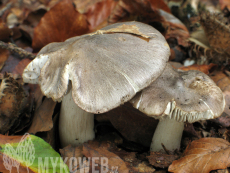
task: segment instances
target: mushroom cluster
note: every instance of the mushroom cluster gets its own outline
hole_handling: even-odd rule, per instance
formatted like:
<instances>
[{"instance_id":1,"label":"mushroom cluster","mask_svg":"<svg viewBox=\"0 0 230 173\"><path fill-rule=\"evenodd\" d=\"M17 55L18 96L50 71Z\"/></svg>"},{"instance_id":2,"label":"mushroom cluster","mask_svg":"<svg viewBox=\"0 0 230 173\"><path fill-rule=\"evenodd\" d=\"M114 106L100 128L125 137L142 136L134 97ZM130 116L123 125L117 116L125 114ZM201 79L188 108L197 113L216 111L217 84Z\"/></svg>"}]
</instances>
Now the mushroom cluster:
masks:
<instances>
[{"instance_id":1,"label":"mushroom cluster","mask_svg":"<svg viewBox=\"0 0 230 173\"><path fill-rule=\"evenodd\" d=\"M193 122L200 120L215 118L221 115L224 109L225 104L222 92L208 76L201 72L197 71L190 71L186 72L174 69L167 63L170 55L170 49L164 37L155 29L149 25L138 22L124 22L110 25L95 32L95 33L74 37L60 43L52 43L46 46L39 52L37 56L25 69L23 75L24 82L29 83L39 84L44 95L51 98L55 101L62 101L59 120L59 132L61 145L64 147L70 144L76 146L94 138L94 114L104 113L130 100L134 107L146 114L160 120L152 140L151 151L158 151L162 149L162 143L170 150L179 149L180 145L180 141L184 126L184 122Z\"/></svg>"},{"instance_id":2,"label":"mushroom cluster","mask_svg":"<svg viewBox=\"0 0 230 173\"><path fill-rule=\"evenodd\" d=\"M110 110L128 101L136 95L136 93L147 87L160 76L164 69L168 60L170 53L169 47L164 37L154 28L146 24L138 22L123 22L110 25L94 33L71 38L62 43L52 43L46 46L39 52L37 56L25 69L23 75L24 82L29 83L39 84L44 95L51 98L55 101L62 101L59 122L59 128L60 140L63 147L69 144L78 145L94 138L94 132L93 128L94 122L94 114L102 113Z\"/></svg>"}]
</instances>

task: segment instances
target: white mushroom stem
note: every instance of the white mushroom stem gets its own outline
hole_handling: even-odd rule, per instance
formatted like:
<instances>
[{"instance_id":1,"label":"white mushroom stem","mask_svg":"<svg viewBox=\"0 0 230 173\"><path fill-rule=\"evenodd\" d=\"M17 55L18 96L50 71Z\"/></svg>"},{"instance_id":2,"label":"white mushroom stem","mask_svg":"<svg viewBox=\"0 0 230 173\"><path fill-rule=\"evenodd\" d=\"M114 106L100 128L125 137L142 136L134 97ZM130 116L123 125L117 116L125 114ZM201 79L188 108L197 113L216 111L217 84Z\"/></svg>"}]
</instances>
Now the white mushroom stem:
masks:
<instances>
[{"instance_id":1,"label":"white mushroom stem","mask_svg":"<svg viewBox=\"0 0 230 173\"><path fill-rule=\"evenodd\" d=\"M170 151L175 151L173 150L178 149L179 151L180 145L180 144L184 127L184 122L179 122L169 118L166 118L166 119L159 121L153 137L150 149L150 151L158 152L157 151L163 150L162 144L164 145L166 149Z\"/></svg>"},{"instance_id":2,"label":"white mushroom stem","mask_svg":"<svg viewBox=\"0 0 230 173\"><path fill-rule=\"evenodd\" d=\"M77 146L89 140L93 140L95 136L94 129L94 114L86 112L76 105L72 97L72 89L70 89L68 93L63 97L61 107L59 121L59 135L62 148L70 144L73 146Z\"/></svg>"}]
</instances>

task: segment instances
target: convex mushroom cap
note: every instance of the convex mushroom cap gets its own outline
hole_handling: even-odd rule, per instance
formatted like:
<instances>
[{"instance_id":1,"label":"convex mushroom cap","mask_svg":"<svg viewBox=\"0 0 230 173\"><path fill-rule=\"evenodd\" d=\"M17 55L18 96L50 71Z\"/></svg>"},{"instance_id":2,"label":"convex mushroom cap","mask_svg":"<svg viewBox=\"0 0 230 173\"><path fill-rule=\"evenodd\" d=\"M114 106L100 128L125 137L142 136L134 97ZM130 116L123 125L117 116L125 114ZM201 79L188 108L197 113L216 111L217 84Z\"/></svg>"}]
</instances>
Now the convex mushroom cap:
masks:
<instances>
[{"instance_id":1,"label":"convex mushroom cap","mask_svg":"<svg viewBox=\"0 0 230 173\"><path fill-rule=\"evenodd\" d=\"M58 43L52 43L46 46L39 52L37 56L25 69L23 75L24 82L30 83L39 84L44 95L51 98L56 101L60 101L67 91L69 81L72 81L72 95L75 103L85 111L95 113L102 113L116 107L129 100L139 91L146 87L162 73L170 54L170 49L164 37L155 29L149 25L138 22L126 22L110 25L94 33L75 37L69 39L64 42Z\"/></svg>"},{"instance_id":2,"label":"convex mushroom cap","mask_svg":"<svg viewBox=\"0 0 230 173\"><path fill-rule=\"evenodd\" d=\"M93 127L93 115L85 113L87 112L94 113L102 113L110 110L129 100L138 92L149 85L153 81L163 72L170 54L170 49L165 39L157 30L150 26L139 22L126 22L122 23L117 23L106 27L94 33L71 38L61 43L52 43L46 46L39 52L37 56L25 69L23 75L24 82L39 84L44 95L51 98L55 101L62 101L59 122L59 130L61 145L65 146L69 144L76 145L80 144L94 138ZM76 111L78 118L75 118Z\"/></svg>"},{"instance_id":3,"label":"convex mushroom cap","mask_svg":"<svg viewBox=\"0 0 230 173\"><path fill-rule=\"evenodd\" d=\"M182 135L183 127L183 122L186 122L192 123L201 120L213 119L219 117L224 110L225 104L225 100L222 92L220 88L205 74L199 71L192 70L190 71L185 71L173 69L173 67L168 63L164 71L157 80L156 80L149 86L136 95L130 102L132 103L134 107L138 109L147 115L160 120L159 126L163 122L171 120L169 124L173 124L173 121L181 123L171 127L174 128L167 132L174 139L169 139L169 143L160 141L159 139L153 139L152 143L153 142L159 141L159 148L153 150L158 150L163 147L161 147L161 142L169 149L175 149L179 147L171 148L173 141L176 137L171 133L181 126L182 131L177 133ZM166 136L166 130L171 125L164 125L161 127L165 129L160 129L162 138ZM155 146L150 147L155 149ZM156 133L157 129L154 135L154 137ZM180 138L179 143L180 145Z\"/></svg>"}]
</instances>

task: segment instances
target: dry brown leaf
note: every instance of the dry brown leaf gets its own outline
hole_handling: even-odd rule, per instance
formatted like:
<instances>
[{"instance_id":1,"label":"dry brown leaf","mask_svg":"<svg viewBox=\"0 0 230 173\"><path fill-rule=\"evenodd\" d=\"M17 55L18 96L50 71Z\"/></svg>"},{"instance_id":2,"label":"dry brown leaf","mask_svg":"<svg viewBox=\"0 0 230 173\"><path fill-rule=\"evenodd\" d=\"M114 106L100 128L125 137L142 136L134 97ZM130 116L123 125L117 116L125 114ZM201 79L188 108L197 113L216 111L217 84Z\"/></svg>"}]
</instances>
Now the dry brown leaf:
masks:
<instances>
[{"instance_id":1,"label":"dry brown leaf","mask_svg":"<svg viewBox=\"0 0 230 173\"><path fill-rule=\"evenodd\" d=\"M202 72L206 74L208 74L214 70L217 66L217 65L212 63L208 65L197 65L197 64L189 66L185 66L178 69L180 69L186 71L193 70L197 70Z\"/></svg>"},{"instance_id":2,"label":"dry brown leaf","mask_svg":"<svg viewBox=\"0 0 230 173\"><path fill-rule=\"evenodd\" d=\"M32 11L27 15L22 24L20 24L19 28L23 31L24 31L25 34L24 35L28 37L28 39L32 41L34 32L34 27L36 27L40 21L41 19L47 11L44 9L39 9L35 11Z\"/></svg>"},{"instance_id":3,"label":"dry brown leaf","mask_svg":"<svg viewBox=\"0 0 230 173\"><path fill-rule=\"evenodd\" d=\"M155 5L160 4L157 0L157 3L152 3L155 1L147 0L142 1L134 0L136 1L128 0L120 0L112 12L108 20L109 23L114 23L122 21L126 21L135 20L145 23L149 24L153 22L160 22L167 31L165 35L166 39L170 38L174 38L177 40L178 44L186 47L188 44L189 33L186 27L181 21L171 14L161 9L155 8Z\"/></svg>"},{"instance_id":4,"label":"dry brown leaf","mask_svg":"<svg viewBox=\"0 0 230 173\"><path fill-rule=\"evenodd\" d=\"M127 21L138 20L145 23L148 23L152 21L157 18L160 18L160 16L154 12L154 11L151 7L149 0L140 1L136 0L135 1L131 0L119 0L119 1L109 17L108 23L115 23L121 21Z\"/></svg>"},{"instance_id":5,"label":"dry brown leaf","mask_svg":"<svg viewBox=\"0 0 230 173\"><path fill-rule=\"evenodd\" d=\"M117 172L128 173L129 173L129 169L127 167L125 163L120 157L113 153L107 150L110 148L109 144L100 145L98 142L94 141L92 142L90 142L83 144L83 154L87 157L97 157L101 158L104 157L108 158L108 168L110 171L114 171L115 168ZM96 164L99 164L100 167L100 159L99 160L95 160Z\"/></svg>"},{"instance_id":6,"label":"dry brown leaf","mask_svg":"<svg viewBox=\"0 0 230 173\"><path fill-rule=\"evenodd\" d=\"M58 134L59 128L58 130L59 122L59 113L57 113L57 114L53 116L53 128L50 130L46 132L40 133L39 133L38 137L40 134L40 138L41 136L43 140L45 140L49 145L50 143L50 146L57 151L60 147Z\"/></svg>"},{"instance_id":7,"label":"dry brown leaf","mask_svg":"<svg viewBox=\"0 0 230 173\"><path fill-rule=\"evenodd\" d=\"M223 139L219 138L201 138L201 139L193 141L186 149L183 155L185 155L183 157L178 160L175 161L169 166L168 171L176 173L182 173L186 172L193 173L208 173L212 170L220 169L224 169L227 168L230 163L230 156L229 158L230 150L230 143L227 141Z\"/></svg>"},{"instance_id":8,"label":"dry brown leaf","mask_svg":"<svg viewBox=\"0 0 230 173\"><path fill-rule=\"evenodd\" d=\"M34 38L32 44L32 46L35 52L39 51L41 48L49 43L54 42L62 42L71 37L84 34L88 32L88 23L86 19L85 15L81 14L75 10L71 0L63 0L50 9L42 18L39 24L35 27L34 32Z\"/></svg>"},{"instance_id":9,"label":"dry brown leaf","mask_svg":"<svg viewBox=\"0 0 230 173\"><path fill-rule=\"evenodd\" d=\"M127 172L129 169L129 172L136 173L147 173L145 172L151 173L155 171L155 170L151 165L146 162L141 161L138 157L136 152L128 152L120 148L117 148L115 144L108 138L111 134L110 132L108 135L104 136L106 138L100 139L100 142L96 141L91 141L86 144L83 145L83 154L87 157L99 157L99 158L103 157L107 157L108 159L108 167L109 171L107 172ZM101 169L100 161L97 170ZM71 157L72 154L71 153L69 157ZM75 153L72 151L71 149L72 153Z\"/></svg>"},{"instance_id":10,"label":"dry brown leaf","mask_svg":"<svg viewBox=\"0 0 230 173\"><path fill-rule=\"evenodd\" d=\"M105 0L100 2L99 2L91 6L85 14L90 25L90 30L94 30L97 26L103 22L108 18L112 11L115 7L117 3L117 1L113 0Z\"/></svg>"},{"instance_id":11,"label":"dry brown leaf","mask_svg":"<svg viewBox=\"0 0 230 173\"><path fill-rule=\"evenodd\" d=\"M33 120L31 125L28 131L28 133L31 133L36 134L38 132L44 131L48 131L52 129L53 127L52 114L53 116L54 109L56 105L56 101L55 103L51 98L45 98L45 99L41 105L35 112Z\"/></svg>"}]
</instances>

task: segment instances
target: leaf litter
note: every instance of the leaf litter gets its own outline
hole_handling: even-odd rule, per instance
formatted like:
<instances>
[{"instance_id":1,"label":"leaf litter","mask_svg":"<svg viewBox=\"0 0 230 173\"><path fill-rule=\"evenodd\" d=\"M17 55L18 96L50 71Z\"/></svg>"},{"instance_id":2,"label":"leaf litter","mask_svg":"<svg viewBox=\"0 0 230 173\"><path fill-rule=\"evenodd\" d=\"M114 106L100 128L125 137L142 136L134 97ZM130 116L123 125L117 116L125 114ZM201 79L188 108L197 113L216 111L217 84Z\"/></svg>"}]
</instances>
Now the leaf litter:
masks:
<instances>
[{"instance_id":1,"label":"leaf litter","mask_svg":"<svg viewBox=\"0 0 230 173\"><path fill-rule=\"evenodd\" d=\"M230 21L226 11L225 14L226 19L217 15L213 15L207 12L201 14L201 19L199 25L203 26L208 44L204 44L208 47L195 46L187 39L194 31L192 27L187 28L188 25L183 23L184 19L174 13L172 8L177 8L176 2L172 5L163 1L153 1L149 0L139 1L122 0L116 1L110 0L98 1L67 0L59 1L35 1L19 3L11 0L0 4L0 12L1 16L0 27L0 40L6 42L12 42L22 49L37 52L44 46L51 42L63 41L76 35L88 34L97 30L111 23L134 20L150 24L159 30L166 38L171 48L171 52L174 54L172 60L181 64L185 58L193 58L197 64L190 67L182 67L183 70L190 69L203 71L211 77L224 92L227 105L222 116L217 119L190 124L185 128L180 152L172 154L171 156L166 156L161 153L149 153L148 145L151 141L151 137L154 131L157 121L152 125L149 119L143 120L139 126L137 122L144 117L139 112L131 111L135 114L136 118L131 118L128 112L131 108L124 105L116 110L106 113L107 121L101 122L97 121L95 125L96 133L96 139L86 143L79 147L73 147L69 146L60 150L63 157L105 157L109 158L110 167L118 165L119 172L156 172L160 171L167 172L167 167L169 172L208 172L219 169L226 169L229 164L228 154L229 150L229 129L230 124L229 111L230 104L229 93L229 86L230 82L228 69L229 63L229 33L227 21ZM57 128L54 122L57 122L60 104L44 97L39 90L39 86L28 84L22 84L24 89L30 103L27 108L26 117L32 117L22 121L18 121L18 125L8 130L2 138L10 136L11 140L9 143L13 143L13 139L19 139L15 134L23 135L26 132L31 132L44 139L58 152L60 148L57 136ZM24 68L31 61L23 54L20 55L1 49L1 73L7 72L9 73L22 74ZM191 4L187 2L178 7L188 16L191 12L189 9ZM203 3L203 8L220 10L218 6L212 5L216 3L209 1ZM225 1L221 1L219 3L222 10L229 8L229 4ZM145 37L135 29L130 32L142 37ZM194 6L195 2L192 7L196 11L200 8ZM99 34L109 34L102 31ZM76 7L72 4L77 1ZM60 11L65 14L60 16ZM111 141L111 137L117 139ZM184 150L184 154L178 154ZM110 32L121 32L119 30ZM132 121L136 126L131 125ZM97 169L101 169L100 164ZM0 164L4 163L1 159ZM143 130L144 127L149 130ZM189 18L192 22L193 18ZM209 136L213 138L205 138Z\"/></svg>"}]
</instances>

